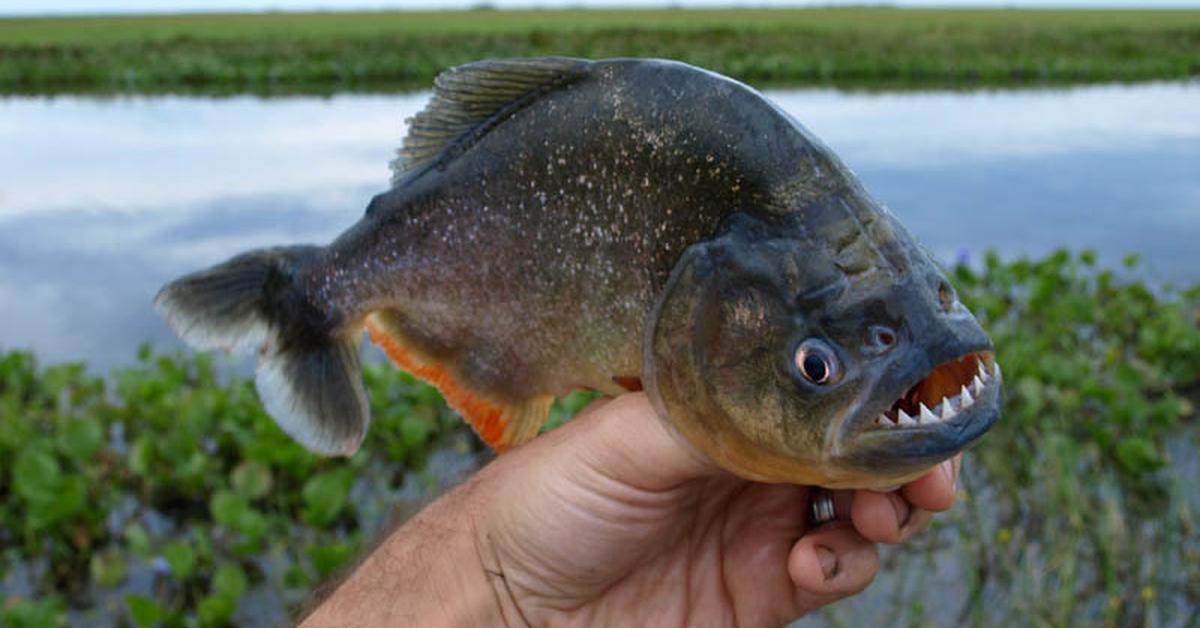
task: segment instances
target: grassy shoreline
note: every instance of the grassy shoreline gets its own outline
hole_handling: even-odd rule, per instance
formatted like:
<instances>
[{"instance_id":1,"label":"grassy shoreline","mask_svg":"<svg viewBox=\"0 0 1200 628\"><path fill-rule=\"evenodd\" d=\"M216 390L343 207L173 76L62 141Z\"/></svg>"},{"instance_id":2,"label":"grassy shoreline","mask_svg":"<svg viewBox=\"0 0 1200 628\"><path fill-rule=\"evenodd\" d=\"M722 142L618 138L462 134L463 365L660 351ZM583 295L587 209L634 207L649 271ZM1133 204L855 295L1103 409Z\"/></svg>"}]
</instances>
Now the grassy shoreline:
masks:
<instances>
[{"instance_id":1,"label":"grassy shoreline","mask_svg":"<svg viewBox=\"0 0 1200 628\"><path fill-rule=\"evenodd\" d=\"M582 57L651 56L681 59L756 83L913 86L983 85L1176 79L1200 76L1200 10L932 10L861 8L853 9L728 10L501 11L223 14L65 18L0 19L0 94L53 93L151 93L198 92L304 93L338 91L390 91L425 86L440 69L483 57L557 54Z\"/></svg>"}]
</instances>

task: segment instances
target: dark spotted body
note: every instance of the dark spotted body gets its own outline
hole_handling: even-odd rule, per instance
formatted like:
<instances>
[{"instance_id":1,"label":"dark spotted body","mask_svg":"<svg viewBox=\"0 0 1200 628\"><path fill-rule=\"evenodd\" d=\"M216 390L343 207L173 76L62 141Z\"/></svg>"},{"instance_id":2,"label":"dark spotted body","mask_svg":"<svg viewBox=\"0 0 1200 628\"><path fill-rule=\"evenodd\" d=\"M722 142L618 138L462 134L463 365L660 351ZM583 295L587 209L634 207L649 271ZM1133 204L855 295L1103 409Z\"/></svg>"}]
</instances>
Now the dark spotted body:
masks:
<instances>
[{"instance_id":1,"label":"dark spotted body","mask_svg":"<svg viewBox=\"0 0 1200 628\"><path fill-rule=\"evenodd\" d=\"M445 389L468 398L460 404L495 409L500 445L516 444L537 432L548 398L581 386L617 395L621 382L643 377L662 414L695 444L732 470L750 477L831 484L874 484L909 476L962 448L995 420L995 411L955 435L910 435L906 453L888 456L889 446L847 451L864 406L886 405L941 362L990 347L969 312L946 299L943 275L893 216L870 199L844 164L789 115L741 83L683 64L663 61L546 59L486 62L450 71L440 79L433 104L417 118L397 164L394 188L373 198L363 218L334 242L273 272L286 278L293 310L306 312L306 332L348 343L366 323L403 366L446 380ZM327 415L354 412L332 392L324 398L286 399L276 409L299 417L280 421L309 446L337 452L357 445L366 424ZM796 343L816 335L829 345L846 381L825 390L796 381ZM890 329L902 343L904 360L863 349L864 329ZM487 438L482 409L463 412ZM298 366L293 378L317 377Z\"/></svg>"},{"instance_id":2,"label":"dark spotted body","mask_svg":"<svg viewBox=\"0 0 1200 628\"><path fill-rule=\"evenodd\" d=\"M371 311L392 306L402 311L407 336L433 357L457 359L469 383L518 400L546 390L562 392L581 385L614 392L613 376L640 374L642 325L676 261L690 244L713 236L725 218L743 212L783 215L848 184L843 167L781 111L744 86L679 63L611 60L583 67L579 79L520 110L449 163L432 165L401 179L394 189L373 199L362 222L333 243L309 281L322 307L333 307L341 320L355 321Z\"/></svg>"}]
</instances>

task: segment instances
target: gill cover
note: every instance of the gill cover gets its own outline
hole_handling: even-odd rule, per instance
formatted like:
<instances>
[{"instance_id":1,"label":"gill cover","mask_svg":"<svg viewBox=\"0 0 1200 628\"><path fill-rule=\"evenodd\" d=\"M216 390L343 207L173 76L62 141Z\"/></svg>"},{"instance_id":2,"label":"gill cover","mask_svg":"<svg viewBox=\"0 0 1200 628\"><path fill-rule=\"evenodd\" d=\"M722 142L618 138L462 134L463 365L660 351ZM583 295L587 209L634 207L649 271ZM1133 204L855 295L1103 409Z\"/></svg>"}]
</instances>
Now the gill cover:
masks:
<instances>
[{"instance_id":1,"label":"gill cover","mask_svg":"<svg viewBox=\"0 0 1200 628\"><path fill-rule=\"evenodd\" d=\"M751 480L816 484L828 479L822 471L829 422L815 406L835 407L847 401L837 398L840 391L826 393L810 390L796 380L790 358L791 349L819 326L796 307L796 292L802 285L837 280L830 264L802 264L803 258L822 254L796 238L733 231L690 247L677 263L652 312L646 328L643 379L660 418L667 420L692 444L724 468Z\"/></svg>"}]
</instances>

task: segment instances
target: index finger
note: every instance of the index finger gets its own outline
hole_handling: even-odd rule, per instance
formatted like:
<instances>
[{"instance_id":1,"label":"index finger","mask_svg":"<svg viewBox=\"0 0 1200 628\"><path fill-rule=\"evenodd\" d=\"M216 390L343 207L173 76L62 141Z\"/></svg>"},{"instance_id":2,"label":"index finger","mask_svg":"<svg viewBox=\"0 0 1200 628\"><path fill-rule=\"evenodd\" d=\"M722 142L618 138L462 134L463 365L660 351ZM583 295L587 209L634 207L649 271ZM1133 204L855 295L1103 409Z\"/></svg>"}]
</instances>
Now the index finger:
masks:
<instances>
[{"instance_id":1,"label":"index finger","mask_svg":"<svg viewBox=\"0 0 1200 628\"><path fill-rule=\"evenodd\" d=\"M901 488L900 492L907 501L917 508L936 512L946 510L953 506L957 496L957 481L961 467L962 453L940 464L928 473Z\"/></svg>"}]
</instances>

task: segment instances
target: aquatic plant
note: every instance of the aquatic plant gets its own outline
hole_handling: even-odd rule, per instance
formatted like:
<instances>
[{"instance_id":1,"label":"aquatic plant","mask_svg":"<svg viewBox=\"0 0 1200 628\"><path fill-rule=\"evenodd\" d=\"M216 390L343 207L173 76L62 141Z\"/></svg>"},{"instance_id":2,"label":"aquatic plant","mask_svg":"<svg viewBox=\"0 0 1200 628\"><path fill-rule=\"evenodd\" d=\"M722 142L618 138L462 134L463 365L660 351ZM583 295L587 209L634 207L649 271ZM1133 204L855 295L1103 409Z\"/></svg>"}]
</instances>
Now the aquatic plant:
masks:
<instances>
[{"instance_id":1,"label":"aquatic plant","mask_svg":"<svg viewBox=\"0 0 1200 628\"><path fill-rule=\"evenodd\" d=\"M376 419L362 450L350 459L319 459L294 444L260 409L251 383L208 355L161 355L143 346L138 366L100 377L75 364L42 367L27 352L0 353L0 626L44 626L64 623L158 625L265 625L285 622L317 583L344 567L369 540L487 457L434 390L385 364L369 363L365 375ZM884 580L868 591L888 603L874 606L851 600L822 613L833 624L873 611L893 623L918 625L931 621L994 625L1028 620L1051 625L1183 623L1200 607L1200 538L1193 474L1197 471L1195 405L1200 402L1200 285L1186 289L1146 285L1133 262L1121 270L1096 268L1095 254L1059 252L1043 259L1006 262L990 253L979 268L959 264L952 274L960 294L988 327L1003 365L1008 392L1004 418L968 457L961 503L928 534L885 555ZM553 410L559 421L576 412L591 396L577 393ZM939 589L936 563L952 583Z\"/></svg>"}]
</instances>

